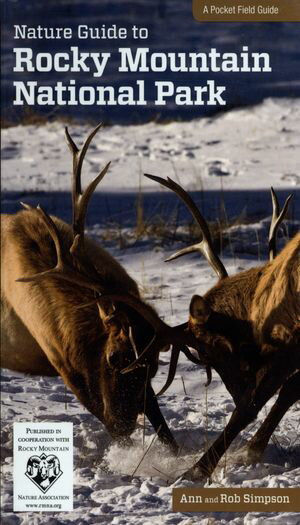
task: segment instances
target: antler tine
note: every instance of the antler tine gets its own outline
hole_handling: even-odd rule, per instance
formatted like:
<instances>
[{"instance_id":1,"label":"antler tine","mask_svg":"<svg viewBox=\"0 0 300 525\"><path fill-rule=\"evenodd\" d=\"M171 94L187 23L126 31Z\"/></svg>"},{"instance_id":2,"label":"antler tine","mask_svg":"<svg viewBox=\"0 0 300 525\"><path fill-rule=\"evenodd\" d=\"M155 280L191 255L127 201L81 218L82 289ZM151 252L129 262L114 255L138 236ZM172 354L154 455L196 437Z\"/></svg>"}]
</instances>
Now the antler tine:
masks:
<instances>
[{"instance_id":1,"label":"antler tine","mask_svg":"<svg viewBox=\"0 0 300 525\"><path fill-rule=\"evenodd\" d=\"M22 277L15 280L18 282L32 282L41 280L48 275L52 275L63 280L71 282L99 292L103 291L100 282L95 281L91 278L87 277L75 269L67 262L61 241L58 228L52 218L39 206L36 208L30 208L32 212L37 213L44 223L54 243L56 252L57 262L54 268L26 277Z\"/></svg>"},{"instance_id":2,"label":"antler tine","mask_svg":"<svg viewBox=\"0 0 300 525\"><path fill-rule=\"evenodd\" d=\"M183 345L181 349L184 354L189 360L195 364L203 366L205 363L206 365L206 361L203 355L203 361L194 356L186 345Z\"/></svg>"},{"instance_id":3,"label":"antler tine","mask_svg":"<svg viewBox=\"0 0 300 525\"><path fill-rule=\"evenodd\" d=\"M46 213L39 204L34 210L42 219L46 226L50 235L51 236L55 246L57 259L57 263L55 269L59 271L63 270L65 265L63 259L63 250L60 238L58 229L55 224L51 217Z\"/></svg>"},{"instance_id":4,"label":"antler tine","mask_svg":"<svg viewBox=\"0 0 300 525\"><path fill-rule=\"evenodd\" d=\"M186 254L190 253L194 253L198 251L198 245L192 245L194 246L190 246L177 251L166 259L165 258L165 262L169 262L178 258Z\"/></svg>"},{"instance_id":5,"label":"antler tine","mask_svg":"<svg viewBox=\"0 0 300 525\"><path fill-rule=\"evenodd\" d=\"M186 345L196 348L198 347L197 341L191 333L186 331L187 323L185 323L172 327L168 325L163 321L157 315L148 305L142 302L136 297L127 295L123 296L115 294L111 294L107 295L102 295L103 299L108 299L118 302L122 302L134 308L151 325L154 330L154 335L152 339L145 349L141 353L136 360L120 372L123 374L130 372L139 367L141 362L146 355L157 341L164 342L173 345L172 356L174 352L174 346L178 346L188 358L190 360L194 363L201 365L206 364L206 361L202 361L194 357ZM176 362L172 367L168 377L172 377L171 382L173 381L176 370L178 358ZM176 359L171 357L172 364Z\"/></svg>"},{"instance_id":6,"label":"antler tine","mask_svg":"<svg viewBox=\"0 0 300 525\"><path fill-rule=\"evenodd\" d=\"M78 248L84 241L84 226L86 213L89 200L96 187L105 175L109 167L110 163L108 163L98 176L90 183L86 190L82 194L81 172L84 159L89 146L93 138L102 126L102 123L98 124L88 136L81 149L78 148L70 135L67 126L65 130L66 141L73 156L73 177L72 192L73 214L73 225L74 239L78 234L81 237L77 241Z\"/></svg>"},{"instance_id":7,"label":"antler tine","mask_svg":"<svg viewBox=\"0 0 300 525\"><path fill-rule=\"evenodd\" d=\"M169 261L189 253L200 251L212 267L220 279L222 279L228 276L226 269L217 255L213 247L210 231L206 222L192 198L184 189L169 177L166 180L160 177L154 176L149 174L145 174L146 177L161 184L175 192L180 197L191 213L200 228L203 237L201 242L177 252L165 261Z\"/></svg>"},{"instance_id":8,"label":"antler tine","mask_svg":"<svg viewBox=\"0 0 300 525\"><path fill-rule=\"evenodd\" d=\"M121 370L121 374L126 374L133 371L137 368L142 367L141 362L145 356L150 350L156 341L157 338L156 333L135 361L125 368Z\"/></svg>"},{"instance_id":9,"label":"antler tine","mask_svg":"<svg viewBox=\"0 0 300 525\"><path fill-rule=\"evenodd\" d=\"M212 370L210 366L206 366L207 382L206 380L205 387L207 387L211 384L212 376Z\"/></svg>"},{"instance_id":10,"label":"antler tine","mask_svg":"<svg viewBox=\"0 0 300 525\"><path fill-rule=\"evenodd\" d=\"M131 343L136 359L138 359L138 353L136 345L133 334L132 326L130 324L129 329L129 339Z\"/></svg>"},{"instance_id":11,"label":"antler tine","mask_svg":"<svg viewBox=\"0 0 300 525\"><path fill-rule=\"evenodd\" d=\"M271 223L269 233L269 237L268 241L269 245L269 260L271 261L275 258L277 253L276 244L276 237L278 228L280 224L284 219L288 210L289 203L293 196L292 193L288 196L280 213L280 208L278 198L272 186L271 188L271 193L273 210Z\"/></svg>"},{"instance_id":12,"label":"antler tine","mask_svg":"<svg viewBox=\"0 0 300 525\"><path fill-rule=\"evenodd\" d=\"M169 388L173 381L176 373L177 365L180 353L181 350L189 360L195 364L202 366L206 363L198 359L194 356L186 345L182 345L174 344L172 348L168 377L166 382L162 389L156 394L157 397L162 395ZM207 381L205 387L209 385L211 381L211 370L209 366L206 366L207 377Z\"/></svg>"},{"instance_id":13,"label":"antler tine","mask_svg":"<svg viewBox=\"0 0 300 525\"><path fill-rule=\"evenodd\" d=\"M20 201L21 206L25 209L28 210L32 210L36 208L33 207L29 204L25 203L22 201Z\"/></svg>"},{"instance_id":14,"label":"antler tine","mask_svg":"<svg viewBox=\"0 0 300 525\"><path fill-rule=\"evenodd\" d=\"M86 214L89 201L95 189L99 183L104 177L108 170L111 163L112 162L108 162L104 169L100 172L98 176L93 179L84 192L80 197L77 202L76 209L76 219L74 224L73 222L73 229L75 237L74 236L74 241L70 250L73 255L78 251L84 238L84 227Z\"/></svg>"},{"instance_id":15,"label":"antler tine","mask_svg":"<svg viewBox=\"0 0 300 525\"><path fill-rule=\"evenodd\" d=\"M93 138L99 130L103 125L102 123L99 123L92 131L88 136L83 145L81 149L78 148L68 131L68 127L65 127L65 135L68 147L73 155L73 199L79 198L82 192L81 187L81 171L84 158L86 154L88 148Z\"/></svg>"},{"instance_id":16,"label":"antler tine","mask_svg":"<svg viewBox=\"0 0 300 525\"><path fill-rule=\"evenodd\" d=\"M17 282L28 282L37 281L44 277L45 275L54 274L57 276L62 273L65 269L65 264L63 260L63 251L60 239L58 230L54 222L48 214L38 205L36 208L24 206L29 209L34 213L38 214L43 221L54 243L56 252L57 262L55 267L49 270L44 271L30 276L17 279Z\"/></svg>"},{"instance_id":17,"label":"antler tine","mask_svg":"<svg viewBox=\"0 0 300 525\"><path fill-rule=\"evenodd\" d=\"M172 349L170 362L169 369L168 377L166 382L162 389L156 394L156 397L160 396L165 393L168 388L169 388L173 381L176 373L177 365L181 349L181 346L179 345L174 344Z\"/></svg>"}]
</instances>

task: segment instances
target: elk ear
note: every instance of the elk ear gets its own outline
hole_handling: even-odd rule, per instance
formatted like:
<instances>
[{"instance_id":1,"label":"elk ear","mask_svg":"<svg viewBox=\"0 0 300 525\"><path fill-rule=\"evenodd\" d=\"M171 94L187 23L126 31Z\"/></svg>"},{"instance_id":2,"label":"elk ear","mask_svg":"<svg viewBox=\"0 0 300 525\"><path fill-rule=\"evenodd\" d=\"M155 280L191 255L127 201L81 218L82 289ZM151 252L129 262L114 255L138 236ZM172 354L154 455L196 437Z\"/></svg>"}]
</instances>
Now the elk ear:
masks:
<instances>
[{"instance_id":1,"label":"elk ear","mask_svg":"<svg viewBox=\"0 0 300 525\"><path fill-rule=\"evenodd\" d=\"M190 307L190 314L191 320L195 323L200 324L204 324L208 319L211 313L211 309L207 302L203 297L196 295L194 295L191 300Z\"/></svg>"}]
</instances>

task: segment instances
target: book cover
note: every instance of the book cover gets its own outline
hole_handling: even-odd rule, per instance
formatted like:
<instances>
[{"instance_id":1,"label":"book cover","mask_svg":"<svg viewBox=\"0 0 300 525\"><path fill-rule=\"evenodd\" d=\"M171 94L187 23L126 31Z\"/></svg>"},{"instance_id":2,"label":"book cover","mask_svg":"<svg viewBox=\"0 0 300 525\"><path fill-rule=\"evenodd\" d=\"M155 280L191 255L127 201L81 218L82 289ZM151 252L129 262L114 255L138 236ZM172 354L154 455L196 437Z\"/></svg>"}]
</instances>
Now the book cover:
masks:
<instances>
[{"instance_id":1,"label":"book cover","mask_svg":"<svg viewBox=\"0 0 300 525\"><path fill-rule=\"evenodd\" d=\"M212 524L299 524L300 445L299 440L299 232L300 30L299 0L233 2L161 0L138 1L52 0L48 2L7 0L1 1L2 19L2 222L1 401L2 513L5 524ZM193 245L185 254L177 252Z\"/></svg>"}]
</instances>

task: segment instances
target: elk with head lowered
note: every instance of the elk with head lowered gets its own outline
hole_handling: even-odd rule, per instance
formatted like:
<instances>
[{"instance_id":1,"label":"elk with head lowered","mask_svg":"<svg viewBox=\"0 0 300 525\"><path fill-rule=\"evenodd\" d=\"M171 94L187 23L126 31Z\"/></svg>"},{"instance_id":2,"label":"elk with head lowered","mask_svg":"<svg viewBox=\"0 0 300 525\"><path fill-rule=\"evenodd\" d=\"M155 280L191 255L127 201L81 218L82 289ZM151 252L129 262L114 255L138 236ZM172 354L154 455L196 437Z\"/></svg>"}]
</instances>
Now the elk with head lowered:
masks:
<instances>
[{"instance_id":1,"label":"elk with head lowered","mask_svg":"<svg viewBox=\"0 0 300 525\"><path fill-rule=\"evenodd\" d=\"M101 124L91 132L80 151L66 130L66 137L73 156L73 228L56 217L50 217L41 208L24 205L25 209L13 215L3 215L2 220L2 366L25 373L48 375L60 375L84 406L102 422L114 438L123 439L130 435L135 427L138 414L144 412L162 440L176 450L177 445L161 413L151 385L151 379L157 371L159 351L167 348L174 340L172 329L163 323L153 309L142 300L136 283L113 257L92 240L84 236L84 223L89 200L93 192L108 170L109 163L82 193L81 186L81 173L83 161L89 145ZM141 366L126 376L119 372L148 348ZM182 341L183 335L179 327L176 338ZM165 337L159 337L163 329Z\"/></svg>"},{"instance_id":2,"label":"elk with head lowered","mask_svg":"<svg viewBox=\"0 0 300 525\"><path fill-rule=\"evenodd\" d=\"M272 188L273 214L269 240L270 262L261 267L254 268L229 277L213 246L210 232L207 224L193 200L182 187L169 178L167 180L151 175L145 176L165 186L173 191L181 198L192 214L201 229L201 242L176 253L167 260L171 260L189 253L200 251L212 266L219 278L218 283L203 296L194 295L191 299L187 332L196 338L199 360L207 367L212 367L219 374L236 405L228 423L221 434L194 466L184 474L185 478L194 480L205 479L211 475L220 459L237 435L251 422L255 419L262 408L279 389L279 395L269 414L248 445L248 461L256 461L260 459L274 430L290 406L300 399L300 234L296 235L276 257L276 231L288 208L289 196L280 214L278 200ZM173 345L168 381L159 394L164 393L173 380L180 350L180 345ZM135 369L133 363L126 371Z\"/></svg>"}]
</instances>

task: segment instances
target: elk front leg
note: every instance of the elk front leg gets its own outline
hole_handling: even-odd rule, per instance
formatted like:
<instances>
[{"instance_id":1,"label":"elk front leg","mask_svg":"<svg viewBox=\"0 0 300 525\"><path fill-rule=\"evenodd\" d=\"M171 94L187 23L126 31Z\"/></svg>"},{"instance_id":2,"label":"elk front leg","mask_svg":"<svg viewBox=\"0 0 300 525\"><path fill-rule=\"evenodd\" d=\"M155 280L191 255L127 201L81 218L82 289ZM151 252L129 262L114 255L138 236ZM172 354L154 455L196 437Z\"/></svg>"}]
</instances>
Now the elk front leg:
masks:
<instances>
[{"instance_id":1,"label":"elk front leg","mask_svg":"<svg viewBox=\"0 0 300 525\"><path fill-rule=\"evenodd\" d=\"M147 390L145 412L145 414L149 420L158 435L159 439L165 444L169 446L173 453L177 454L178 450L178 446L171 432L168 427L166 422L161 412L154 392L151 386Z\"/></svg>"},{"instance_id":2,"label":"elk front leg","mask_svg":"<svg viewBox=\"0 0 300 525\"><path fill-rule=\"evenodd\" d=\"M257 414L255 407L252 411L245 406L245 407L236 408L233 412L229 421L225 428L220 435L214 442L212 446L205 453L198 462L183 475L184 479L195 481L196 480L202 480L204 481L211 476L220 459L233 441L237 436L250 422L254 420Z\"/></svg>"},{"instance_id":3,"label":"elk front leg","mask_svg":"<svg viewBox=\"0 0 300 525\"><path fill-rule=\"evenodd\" d=\"M229 421L225 428L221 434L207 451L194 466L183 475L184 479L193 480L206 480L211 475L221 458L232 442L243 429L251 422L255 419L258 413L265 404L284 382L288 374L289 363L287 362L286 367L281 363L262 374L255 390L251 394L251 399L248 394L233 412Z\"/></svg>"},{"instance_id":4,"label":"elk front leg","mask_svg":"<svg viewBox=\"0 0 300 525\"><path fill-rule=\"evenodd\" d=\"M264 451L272 434L287 411L296 401L300 400L300 372L298 372L288 379L281 389L278 397L270 412L259 429L250 441L248 448L248 459L249 463L257 462L261 460Z\"/></svg>"}]
</instances>

